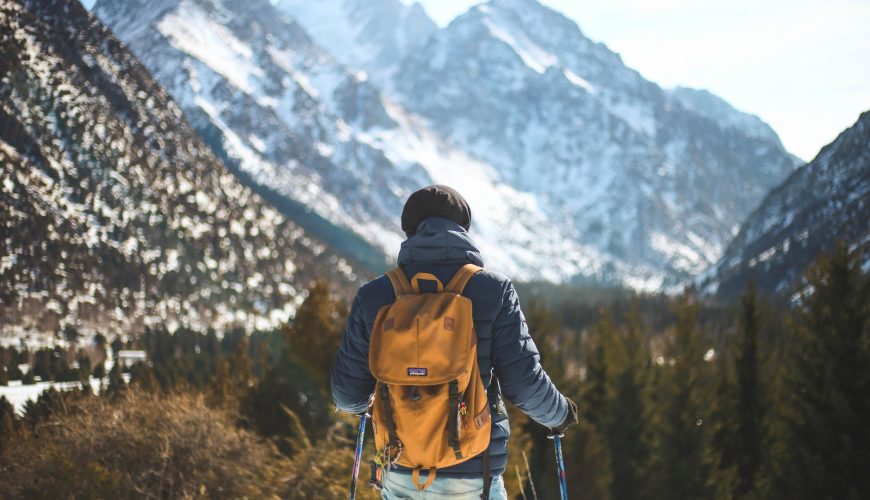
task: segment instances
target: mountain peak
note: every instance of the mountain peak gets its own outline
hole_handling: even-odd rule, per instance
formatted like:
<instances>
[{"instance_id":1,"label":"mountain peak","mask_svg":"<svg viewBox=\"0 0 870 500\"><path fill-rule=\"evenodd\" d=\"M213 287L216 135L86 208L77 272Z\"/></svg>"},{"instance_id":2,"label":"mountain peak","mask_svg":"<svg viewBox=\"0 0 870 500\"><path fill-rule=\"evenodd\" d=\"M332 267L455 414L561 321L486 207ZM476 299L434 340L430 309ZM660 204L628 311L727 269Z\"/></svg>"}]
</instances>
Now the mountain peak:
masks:
<instances>
[{"instance_id":1,"label":"mountain peak","mask_svg":"<svg viewBox=\"0 0 870 500\"><path fill-rule=\"evenodd\" d=\"M725 127L734 128L752 137L761 138L772 142L780 143L780 139L772 128L757 116L737 110L722 98L704 89L697 89L679 86L667 91L682 104L691 110Z\"/></svg>"},{"instance_id":2,"label":"mountain peak","mask_svg":"<svg viewBox=\"0 0 870 500\"><path fill-rule=\"evenodd\" d=\"M382 84L387 82L399 61L407 54L423 44L438 28L418 2L408 6L398 0L279 0L275 7L297 20L312 37L316 43L327 50L340 62L346 66L364 70L376 81Z\"/></svg>"}]
</instances>

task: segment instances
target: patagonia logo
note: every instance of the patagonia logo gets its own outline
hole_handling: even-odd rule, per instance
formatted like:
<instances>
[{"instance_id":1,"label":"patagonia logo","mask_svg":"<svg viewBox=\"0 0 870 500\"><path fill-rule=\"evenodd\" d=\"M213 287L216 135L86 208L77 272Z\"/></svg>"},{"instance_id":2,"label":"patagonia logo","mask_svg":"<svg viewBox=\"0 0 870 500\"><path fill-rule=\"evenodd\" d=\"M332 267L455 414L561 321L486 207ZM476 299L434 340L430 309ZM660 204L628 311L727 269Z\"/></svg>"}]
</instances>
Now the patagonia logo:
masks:
<instances>
[{"instance_id":1,"label":"patagonia logo","mask_svg":"<svg viewBox=\"0 0 870 500\"><path fill-rule=\"evenodd\" d=\"M408 375L411 376L427 376L428 374L428 369L426 368L408 368Z\"/></svg>"}]
</instances>

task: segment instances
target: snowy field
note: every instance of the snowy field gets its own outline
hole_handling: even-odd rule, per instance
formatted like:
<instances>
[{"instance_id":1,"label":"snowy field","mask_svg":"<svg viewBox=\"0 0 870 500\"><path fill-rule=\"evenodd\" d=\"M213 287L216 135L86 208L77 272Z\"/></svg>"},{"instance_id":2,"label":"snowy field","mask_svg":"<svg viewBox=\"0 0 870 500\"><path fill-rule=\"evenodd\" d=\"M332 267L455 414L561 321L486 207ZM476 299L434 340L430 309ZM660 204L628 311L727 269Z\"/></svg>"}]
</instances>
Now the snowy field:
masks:
<instances>
[{"instance_id":1,"label":"snowy field","mask_svg":"<svg viewBox=\"0 0 870 500\"><path fill-rule=\"evenodd\" d=\"M73 389L80 386L80 382L75 381L71 382L37 382L34 384L24 385L19 381L10 381L8 386L0 386L0 396L6 397L13 406L15 410L18 414L22 414L24 407L28 401L34 401L46 390L51 387L61 391ZM104 387L108 385L108 378L98 379L91 376L89 383L94 393L98 393ZM130 375L125 372L122 376L125 382L129 383Z\"/></svg>"}]
</instances>

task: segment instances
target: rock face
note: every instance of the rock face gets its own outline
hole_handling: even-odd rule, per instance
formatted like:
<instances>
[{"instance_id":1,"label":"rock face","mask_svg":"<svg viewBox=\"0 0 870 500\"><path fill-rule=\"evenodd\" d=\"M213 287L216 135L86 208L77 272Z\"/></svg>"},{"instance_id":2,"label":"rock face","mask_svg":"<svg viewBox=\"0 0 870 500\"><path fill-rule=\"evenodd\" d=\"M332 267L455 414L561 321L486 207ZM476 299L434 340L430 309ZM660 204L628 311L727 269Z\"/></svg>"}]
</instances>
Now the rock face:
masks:
<instances>
[{"instance_id":1,"label":"rock face","mask_svg":"<svg viewBox=\"0 0 870 500\"><path fill-rule=\"evenodd\" d=\"M709 292L715 292L724 297L732 297L742 293L748 281L752 280L758 288L775 293L788 293L794 291L803 272L811 262L840 242L862 255L864 269L870 268L870 110L863 113L854 125L840 134L835 141L823 148L816 158L793 173L787 180L768 195L742 226L738 235L728 246L721 260L698 281Z\"/></svg>"},{"instance_id":2,"label":"rock face","mask_svg":"<svg viewBox=\"0 0 870 500\"><path fill-rule=\"evenodd\" d=\"M475 214L471 232L489 259L488 264L521 279L588 279L621 283L635 288L656 289L675 287L713 264L744 218L770 188L782 181L797 165L768 126L706 92L682 88L667 92L624 65L617 54L585 37L574 22L532 0L495 0L475 7L439 31L418 7L407 7L394 0L324 0L319 2L250 0L99 0L94 11L125 41L177 101L209 145L242 178L332 246L374 266L395 253L403 237L397 220L404 200L415 188L434 182L453 185L468 198Z\"/></svg>"},{"instance_id":3,"label":"rock face","mask_svg":"<svg viewBox=\"0 0 870 500\"><path fill-rule=\"evenodd\" d=\"M436 182L456 186L468 199L474 211L472 234L492 266L521 279L565 280L580 274L594 276L610 260L552 227L538 199L502 182L500 175L490 164L472 158L431 130L425 123L385 97L364 73L347 69L311 40L299 25L266 0L165 0L156 6L152 1L100 0L93 10L123 39L172 95L213 149L257 189L268 191L277 204L288 203L310 211L326 223L318 236L342 252L359 252L363 247L371 267L386 266L386 255L394 256L404 236L399 225L402 207L409 194L422 186ZM611 265L622 270L624 265L616 260ZM356 235L351 244L346 234Z\"/></svg>"},{"instance_id":4,"label":"rock face","mask_svg":"<svg viewBox=\"0 0 870 500\"><path fill-rule=\"evenodd\" d=\"M756 117L742 113L707 92L681 88L667 92L624 65L617 54L585 37L574 22L533 0L494 0L471 8L402 61L393 81L397 100L426 119L432 127L476 157L492 164L508 184L532 192L579 242L636 267L640 274L668 286L702 271L717 259L743 220L769 189L777 185L796 167L797 160L785 151L774 131Z\"/></svg>"},{"instance_id":5,"label":"rock face","mask_svg":"<svg viewBox=\"0 0 870 500\"><path fill-rule=\"evenodd\" d=\"M150 324L224 328L235 326L266 329L285 322L303 297L302 291L318 276L349 290L357 279L349 264L263 201L228 171L188 124L182 112L131 53L111 32L74 0L4 1L0 1L0 245L0 335L10 337L35 332L58 332L67 324L79 325L83 333L135 332Z\"/></svg>"}]
</instances>

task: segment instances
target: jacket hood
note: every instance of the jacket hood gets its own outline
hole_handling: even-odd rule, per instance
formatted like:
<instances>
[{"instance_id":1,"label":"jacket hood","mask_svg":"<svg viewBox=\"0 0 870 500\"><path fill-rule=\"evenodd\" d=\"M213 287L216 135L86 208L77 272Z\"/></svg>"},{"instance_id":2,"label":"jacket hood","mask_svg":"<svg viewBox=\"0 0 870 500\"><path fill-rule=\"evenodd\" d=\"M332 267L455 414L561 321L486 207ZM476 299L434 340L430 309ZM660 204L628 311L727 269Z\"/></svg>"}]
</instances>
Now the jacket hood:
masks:
<instances>
[{"instance_id":1,"label":"jacket hood","mask_svg":"<svg viewBox=\"0 0 870 500\"><path fill-rule=\"evenodd\" d=\"M470 263L483 267L483 260L480 252L464 228L454 221L439 217L430 217L425 219L418 225L416 233L402 243L397 262L401 266L419 264L443 263L460 264Z\"/></svg>"}]
</instances>

